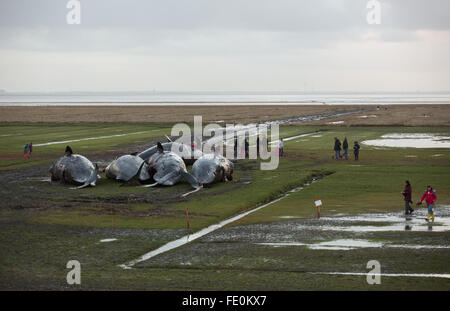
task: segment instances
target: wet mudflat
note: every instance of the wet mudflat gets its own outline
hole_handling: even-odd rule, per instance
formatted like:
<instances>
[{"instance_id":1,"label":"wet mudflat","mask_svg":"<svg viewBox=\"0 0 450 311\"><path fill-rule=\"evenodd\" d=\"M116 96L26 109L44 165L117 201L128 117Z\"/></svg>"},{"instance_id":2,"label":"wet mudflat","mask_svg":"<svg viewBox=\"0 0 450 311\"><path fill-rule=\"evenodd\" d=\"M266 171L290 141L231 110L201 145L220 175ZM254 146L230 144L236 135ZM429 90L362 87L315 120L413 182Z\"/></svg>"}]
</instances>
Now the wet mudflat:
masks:
<instances>
[{"instance_id":1,"label":"wet mudflat","mask_svg":"<svg viewBox=\"0 0 450 311\"><path fill-rule=\"evenodd\" d=\"M141 270L160 268L189 267L193 269L229 269L238 272L250 270L308 273L333 273L336 277L351 276L365 282L366 265L369 260L378 260L386 277L415 277L420 284L422 277L447 279L450 271L447 264L450 259L450 206L442 206L436 209L436 219L434 223L427 223L424 219L426 215L423 209L415 211L412 216L406 217L400 213L383 213L348 216L343 215L318 219L299 219L270 223L228 227L213 232L187 245L136 264L135 268ZM450 289L450 280L445 288Z\"/></svg>"},{"instance_id":2,"label":"wet mudflat","mask_svg":"<svg viewBox=\"0 0 450 311\"><path fill-rule=\"evenodd\" d=\"M361 162L330 161L332 137L347 137L360 141L374 139L390 133L427 133L425 128L358 128L281 126L286 142L286 154L276 171L266 172L259 171L259 163L247 160L236 163L236 182L218 184L182 199L177 196L191 189L187 184L149 189L136 187L121 187L119 183L102 178L96 187L75 191L65 185L49 183L46 164L0 172L3 183L0 194L3 204L0 210L0 243L4 246L0 260L0 287L6 289L72 289L66 282L65 264L71 259L80 260L83 268L83 289L206 290L388 289L449 289L448 279L421 275L448 275L449 250L448 209L442 207L449 203L448 189L449 149L364 147ZM186 244L138 263L127 271L119 267L174 240L182 238L280 197L303 184L313 173L334 172L320 181L291 194L286 198ZM414 186L414 201L429 181L438 191L439 202L436 211L436 222L429 226L425 221L425 208L419 208L409 220L401 215L402 205L400 192L405 178L410 178ZM383 274L402 276L386 276L379 287L368 286L365 280L366 265L369 260L379 260ZM104 148L116 150L103 154L91 150L89 156L95 162L105 162L128 151L119 146L109 147ZM314 199L319 194L324 203L321 220L314 219ZM447 128L433 129L429 132L449 136ZM57 154L56 145L49 145L49 156ZM190 230L186 229L186 208L189 212ZM95 149L101 140L89 140L78 144L95 143ZM64 140L52 137L44 142ZM129 131L138 133L140 127ZM37 198L38 208L33 207Z\"/></svg>"}]
</instances>

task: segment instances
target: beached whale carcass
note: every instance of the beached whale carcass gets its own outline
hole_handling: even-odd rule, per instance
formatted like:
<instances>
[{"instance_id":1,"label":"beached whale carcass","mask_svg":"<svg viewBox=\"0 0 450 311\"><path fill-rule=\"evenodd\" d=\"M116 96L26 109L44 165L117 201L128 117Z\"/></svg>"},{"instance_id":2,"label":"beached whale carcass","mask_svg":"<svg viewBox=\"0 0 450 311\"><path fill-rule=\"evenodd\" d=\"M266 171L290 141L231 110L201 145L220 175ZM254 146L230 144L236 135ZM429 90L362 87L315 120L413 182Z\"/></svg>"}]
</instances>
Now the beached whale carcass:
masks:
<instances>
[{"instance_id":1,"label":"beached whale carcass","mask_svg":"<svg viewBox=\"0 0 450 311\"><path fill-rule=\"evenodd\" d=\"M98 167L85 157L78 154L73 154L72 149L67 145L65 155L52 164L50 168L51 180L54 181L60 181L64 183L74 184L80 186L77 188L83 188L89 186L95 186L97 179L101 177L98 174Z\"/></svg>"},{"instance_id":2,"label":"beached whale carcass","mask_svg":"<svg viewBox=\"0 0 450 311\"><path fill-rule=\"evenodd\" d=\"M174 185L182 179L186 180L194 188L199 188L197 181L187 172L185 163L182 158L175 153L161 150L152 155L148 160L149 172L155 182L156 183L147 186L165 185L168 186Z\"/></svg>"},{"instance_id":3,"label":"beached whale carcass","mask_svg":"<svg viewBox=\"0 0 450 311\"><path fill-rule=\"evenodd\" d=\"M215 182L228 181L233 180L232 173L233 175L234 166L232 162L226 158L220 155L212 154L205 154L196 161L192 166L191 175L196 178L200 185L205 185L210 184Z\"/></svg>"},{"instance_id":4,"label":"beached whale carcass","mask_svg":"<svg viewBox=\"0 0 450 311\"><path fill-rule=\"evenodd\" d=\"M144 182L149 180L152 178L148 172L148 165L142 158L135 155L123 155L110 163L105 169L105 173L108 178L113 179L119 180L125 182L129 182L132 178L136 177L139 182Z\"/></svg>"},{"instance_id":5,"label":"beached whale carcass","mask_svg":"<svg viewBox=\"0 0 450 311\"><path fill-rule=\"evenodd\" d=\"M174 152L182 158L186 165L190 165L194 163L197 159L203 155L202 151L198 149L192 150L189 146L175 142L168 142L163 144L162 142L163 150L170 152L170 151ZM151 156L157 153L157 145L156 145L136 155L146 161L150 159ZM183 155L187 155L190 154L190 157Z\"/></svg>"}]
</instances>

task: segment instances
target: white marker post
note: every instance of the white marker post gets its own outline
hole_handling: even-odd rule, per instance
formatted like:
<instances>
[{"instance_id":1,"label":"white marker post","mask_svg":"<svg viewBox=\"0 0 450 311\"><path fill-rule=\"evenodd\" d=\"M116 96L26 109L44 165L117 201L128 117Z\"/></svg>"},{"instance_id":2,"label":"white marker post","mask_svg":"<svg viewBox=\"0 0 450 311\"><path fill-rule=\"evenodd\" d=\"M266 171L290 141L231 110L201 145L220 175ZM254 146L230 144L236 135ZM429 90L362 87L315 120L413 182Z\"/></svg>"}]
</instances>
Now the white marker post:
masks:
<instances>
[{"instance_id":1,"label":"white marker post","mask_svg":"<svg viewBox=\"0 0 450 311\"><path fill-rule=\"evenodd\" d=\"M322 205L322 201L317 198L316 199L315 204L316 208L316 212L318 220L320 217L320 208Z\"/></svg>"}]
</instances>

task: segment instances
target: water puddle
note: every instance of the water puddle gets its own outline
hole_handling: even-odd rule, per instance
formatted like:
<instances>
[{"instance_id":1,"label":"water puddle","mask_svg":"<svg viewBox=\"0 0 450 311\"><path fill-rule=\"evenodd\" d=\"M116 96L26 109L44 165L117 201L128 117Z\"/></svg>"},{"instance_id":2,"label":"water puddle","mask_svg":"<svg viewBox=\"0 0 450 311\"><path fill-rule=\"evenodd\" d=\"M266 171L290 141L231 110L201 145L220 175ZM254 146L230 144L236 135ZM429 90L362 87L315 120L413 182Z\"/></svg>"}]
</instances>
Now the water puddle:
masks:
<instances>
[{"instance_id":1,"label":"water puddle","mask_svg":"<svg viewBox=\"0 0 450 311\"><path fill-rule=\"evenodd\" d=\"M450 148L450 136L444 136L441 134L411 133L391 133L389 134L382 135L380 139L368 140L362 142L362 144L371 146L382 147L392 147L415 148Z\"/></svg>"},{"instance_id":2,"label":"water puddle","mask_svg":"<svg viewBox=\"0 0 450 311\"><path fill-rule=\"evenodd\" d=\"M393 248L397 248L416 249L449 249L450 247L450 246L438 245L402 245L392 244L388 244L384 246L386 247Z\"/></svg>"},{"instance_id":3,"label":"water puddle","mask_svg":"<svg viewBox=\"0 0 450 311\"><path fill-rule=\"evenodd\" d=\"M27 180L32 181L50 182L51 182L51 181L50 177L46 176L47 177L30 177L26 178Z\"/></svg>"},{"instance_id":4,"label":"water puddle","mask_svg":"<svg viewBox=\"0 0 450 311\"><path fill-rule=\"evenodd\" d=\"M330 241L314 244L307 246L311 249L319 249L317 250L324 249L344 248L351 249L359 248L376 247L380 247L384 244L378 242L374 242L366 240L341 239L338 240Z\"/></svg>"},{"instance_id":5,"label":"water puddle","mask_svg":"<svg viewBox=\"0 0 450 311\"><path fill-rule=\"evenodd\" d=\"M361 115L363 116L358 116L358 118L375 118L378 116L376 115Z\"/></svg>"},{"instance_id":6,"label":"water puddle","mask_svg":"<svg viewBox=\"0 0 450 311\"><path fill-rule=\"evenodd\" d=\"M381 273L380 276L385 277L412 277L431 278L450 278L450 274L431 274L403 273ZM367 273L353 272L309 272L312 274L316 274L337 275L346 275L363 276L367 276Z\"/></svg>"},{"instance_id":7,"label":"water puddle","mask_svg":"<svg viewBox=\"0 0 450 311\"><path fill-rule=\"evenodd\" d=\"M377 247L381 247L384 245L379 242L374 242L366 240L343 239L328 241L310 244L297 242L291 242L269 243L256 243L262 245L267 245L276 247L287 246L305 246L310 249L317 250L350 250L358 248Z\"/></svg>"},{"instance_id":8,"label":"water puddle","mask_svg":"<svg viewBox=\"0 0 450 311\"><path fill-rule=\"evenodd\" d=\"M103 239L99 241L102 242L102 243L115 241L118 239L115 238L110 238L106 239Z\"/></svg>"},{"instance_id":9,"label":"water puddle","mask_svg":"<svg viewBox=\"0 0 450 311\"><path fill-rule=\"evenodd\" d=\"M317 226L317 229L331 231L358 232L374 232L397 231L426 231L443 232L450 231L450 206L438 206L435 210L435 222L426 222L426 210L424 209L416 210L413 215L406 216L400 213L363 214L352 216L344 216L322 217L322 220L329 220L338 224ZM349 222L358 222L358 225L341 225L338 223L347 223ZM374 223L385 223L387 224L374 225ZM363 224L367 222L367 226Z\"/></svg>"},{"instance_id":10,"label":"water puddle","mask_svg":"<svg viewBox=\"0 0 450 311\"><path fill-rule=\"evenodd\" d=\"M395 248L418 249L449 249L450 246L440 245L418 245L396 244L377 242L367 240L355 239L340 239L336 240L316 243L288 242L275 242L257 243L255 244L277 247L305 246L310 249L315 250L353 250L359 248Z\"/></svg>"},{"instance_id":11,"label":"water puddle","mask_svg":"<svg viewBox=\"0 0 450 311\"><path fill-rule=\"evenodd\" d=\"M450 137L446 136L442 136L442 134L422 133L390 133L380 136L383 138L405 139L450 139Z\"/></svg>"}]
</instances>

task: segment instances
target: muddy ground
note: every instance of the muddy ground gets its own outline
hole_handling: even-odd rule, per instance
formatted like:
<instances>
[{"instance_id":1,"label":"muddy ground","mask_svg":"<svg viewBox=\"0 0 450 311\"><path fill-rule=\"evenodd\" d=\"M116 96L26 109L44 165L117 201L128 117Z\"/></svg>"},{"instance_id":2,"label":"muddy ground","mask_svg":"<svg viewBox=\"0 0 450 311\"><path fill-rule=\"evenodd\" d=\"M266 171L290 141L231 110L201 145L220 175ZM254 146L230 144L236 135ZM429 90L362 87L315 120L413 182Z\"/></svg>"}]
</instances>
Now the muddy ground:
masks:
<instances>
[{"instance_id":1,"label":"muddy ground","mask_svg":"<svg viewBox=\"0 0 450 311\"><path fill-rule=\"evenodd\" d=\"M103 107L105 106L77 107L70 106L64 107L0 107L0 122L129 122L162 123L193 122L194 115L202 115L203 122L246 123L285 119L293 119L306 116L315 115L337 114L352 111L361 111L361 113L353 114L330 120L309 121L313 124L324 124L338 120L344 120L346 125L390 125L413 126L429 126L450 125L450 105L418 105L389 105L381 106L378 110L376 105L337 105L329 106L325 105L255 106L234 106L230 107L218 106L179 106L175 107L149 106L138 107L134 106Z\"/></svg>"},{"instance_id":2,"label":"muddy ground","mask_svg":"<svg viewBox=\"0 0 450 311\"><path fill-rule=\"evenodd\" d=\"M251 270L307 273L330 272L352 272L367 273L366 264L369 260L378 260L382 267L382 273L448 274L446 262L450 259L450 207L442 207L436 210L436 222L425 223L425 210L419 210L406 218L400 213L367 214L351 217L336 216L319 219L302 219L279 222L222 228L187 245L137 264L135 269L186 266L192 269L221 269L226 268L238 271ZM419 284L423 282L423 278L416 278ZM450 281L442 290L449 289ZM361 277L361 289L364 281ZM276 245L283 242L286 245ZM325 247L321 244L332 246Z\"/></svg>"},{"instance_id":3,"label":"muddy ground","mask_svg":"<svg viewBox=\"0 0 450 311\"><path fill-rule=\"evenodd\" d=\"M82 107L0 107L0 122L119 122L168 123L187 122L192 123L194 115L201 115L204 122L243 123L260 122L284 119L293 119L292 123L297 123L295 118L316 115L336 114L354 111L362 112L332 119L314 121L306 120L301 120L302 123L307 121L311 124L320 125L335 121L346 121L341 125L352 126L374 126L378 125L407 126L445 126L450 125L450 105L437 104L429 105L414 104L416 105L386 105L378 107L374 105L338 105L328 106L324 105L256 106L234 106L230 107L216 106L200 106L191 107L187 106L167 107L159 106L143 107L129 106L107 107L102 106Z\"/></svg>"},{"instance_id":4,"label":"muddy ground","mask_svg":"<svg viewBox=\"0 0 450 311\"><path fill-rule=\"evenodd\" d=\"M52 209L60 209L69 210L77 208L81 205L95 205L95 207L104 207L105 211L112 207L116 213L138 216L151 216L158 213L159 208L154 208L143 215L138 215L130 208L128 204L152 204L158 206L164 206L168 204L189 201L191 197L181 197L181 195L192 190L188 183L182 182L175 186L165 187L142 188L135 185L125 185L120 182L108 179L103 172L95 187L101 189L108 187L107 193L94 194L96 190L82 193L70 188L75 187L59 182L51 182L49 172L50 164L42 164L20 169L0 171L0 176L3 185L0 190L1 208L8 208L17 209L37 207L41 210ZM251 171L255 165L249 163L235 161L235 170L239 171L240 178L225 190L231 192L246 186L252 179ZM98 163L100 168L104 167L119 155L127 154L126 150L119 153L115 152L99 155L93 154L89 156L93 163ZM202 196L214 195L214 191L203 191ZM136 146L127 148L132 151L140 147Z\"/></svg>"},{"instance_id":5,"label":"muddy ground","mask_svg":"<svg viewBox=\"0 0 450 311\"><path fill-rule=\"evenodd\" d=\"M375 110L341 116L330 119L306 122L306 124L313 125L357 126L446 126L450 125L450 105L394 105L390 106L381 106Z\"/></svg>"}]
</instances>

